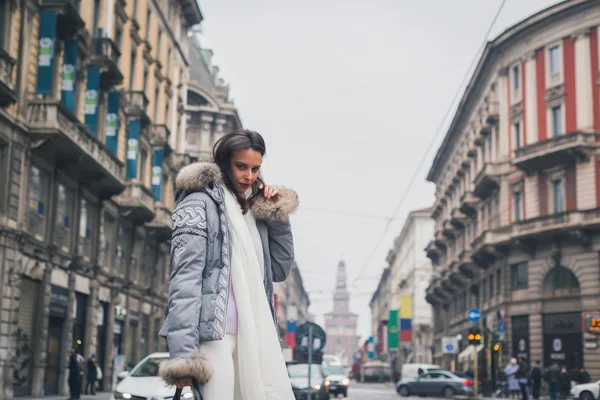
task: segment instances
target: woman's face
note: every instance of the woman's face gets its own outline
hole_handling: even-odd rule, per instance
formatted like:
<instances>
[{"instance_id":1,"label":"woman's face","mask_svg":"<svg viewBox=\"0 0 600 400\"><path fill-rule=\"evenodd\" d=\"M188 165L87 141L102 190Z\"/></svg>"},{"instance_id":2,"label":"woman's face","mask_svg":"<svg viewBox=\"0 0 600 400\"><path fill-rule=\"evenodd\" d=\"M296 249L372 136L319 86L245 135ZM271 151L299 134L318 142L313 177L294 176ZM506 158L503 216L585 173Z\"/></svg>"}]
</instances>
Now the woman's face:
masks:
<instances>
[{"instance_id":1,"label":"woman's face","mask_svg":"<svg viewBox=\"0 0 600 400\"><path fill-rule=\"evenodd\" d=\"M231 159L231 168L236 181L244 193L258 178L260 169L262 162L262 157L260 153L250 148L244 149L235 151Z\"/></svg>"}]
</instances>

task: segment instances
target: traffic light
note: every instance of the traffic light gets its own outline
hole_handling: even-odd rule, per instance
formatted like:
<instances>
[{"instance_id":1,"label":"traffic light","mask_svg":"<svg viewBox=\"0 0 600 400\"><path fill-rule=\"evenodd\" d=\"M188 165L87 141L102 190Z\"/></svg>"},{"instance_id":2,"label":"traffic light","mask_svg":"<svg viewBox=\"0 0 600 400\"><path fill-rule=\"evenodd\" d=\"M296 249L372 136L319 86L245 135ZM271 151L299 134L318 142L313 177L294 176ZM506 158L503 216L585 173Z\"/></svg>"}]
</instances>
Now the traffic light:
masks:
<instances>
[{"instance_id":1,"label":"traffic light","mask_svg":"<svg viewBox=\"0 0 600 400\"><path fill-rule=\"evenodd\" d=\"M498 352L500 349L500 344L498 343L494 343L493 347L493 351L496 352Z\"/></svg>"},{"instance_id":2,"label":"traffic light","mask_svg":"<svg viewBox=\"0 0 600 400\"><path fill-rule=\"evenodd\" d=\"M481 341L482 337L480 328L476 327L471 327L470 329L469 327L468 337L467 335L469 345L477 345L481 344Z\"/></svg>"}]
</instances>

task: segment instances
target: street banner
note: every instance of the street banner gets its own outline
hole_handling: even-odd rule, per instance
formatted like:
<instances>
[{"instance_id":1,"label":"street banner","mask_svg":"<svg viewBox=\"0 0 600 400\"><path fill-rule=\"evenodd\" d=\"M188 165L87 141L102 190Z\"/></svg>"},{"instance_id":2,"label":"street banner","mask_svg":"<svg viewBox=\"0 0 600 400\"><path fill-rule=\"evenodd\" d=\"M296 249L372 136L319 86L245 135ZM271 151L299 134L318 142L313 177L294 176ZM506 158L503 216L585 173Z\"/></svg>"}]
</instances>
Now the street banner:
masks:
<instances>
[{"instance_id":1,"label":"street banner","mask_svg":"<svg viewBox=\"0 0 600 400\"><path fill-rule=\"evenodd\" d=\"M397 350L399 347L399 329L398 310L389 310L388 333L388 350Z\"/></svg>"},{"instance_id":2,"label":"street banner","mask_svg":"<svg viewBox=\"0 0 600 400\"><path fill-rule=\"evenodd\" d=\"M99 96L100 74L100 67L89 67L87 74L87 83L85 95L84 112L84 119L86 127L95 135L97 135L97 113Z\"/></svg>"},{"instance_id":3,"label":"street banner","mask_svg":"<svg viewBox=\"0 0 600 400\"><path fill-rule=\"evenodd\" d=\"M54 48L56 33L56 26L57 16L56 12L41 11L40 14L39 39L38 61L36 93L41 94L51 94L52 90L54 63Z\"/></svg>"},{"instance_id":4,"label":"street banner","mask_svg":"<svg viewBox=\"0 0 600 400\"><path fill-rule=\"evenodd\" d=\"M368 352L368 356L369 360L375 359L374 358L374 340L373 336L370 336L368 340L368 346L367 344Z\"/></svg>"},{"instance_id":5,"label":"street banner","mask_svg":"<svg viewBox=\"0 0 600 400\"><path fill-rule=\"evenodd\" d=\"M107 112L105 124L106 125L105 132L105 143L109 150L115 155L117 155L118 149L119 118L120 92L111 92L108 94L107 107Z\"/></svg>"},{"instance_id":6,"label":"street banner","mask_svg":"<svg viewBox=\"0 0 600 400\"><path fill-rule=\"evenodd\" d=\"M61 76L61 100L68 110L74 113L75 111L76 89L76 71L78 47L78 40L65 40L64 52Z\"/></svg>"},{"instance_id":7,"label":"street banner","mask_svg":"<svg viewBox=\"0 0 600 400\"><path fill-rule=\"evenodd\" d=\"M128 133L127 148L126 157L127 161L126 165L127 169L126 173L126 177L128 180L137 178L137 164L139 148L139 143L141 124L139 119L131 119L128 124Z\"/></svg>"},{"instance_id":8,"label":"street banner","mask_svg":"<svg viewBox=\"0 0 600 400\"><path fill-rule=\"evenodd\" d=\"M412 295L400 295L400 342L405 343L412 342Z\"/></svg>"},{"instance_id":9,"label":"street banner","mask_svg":"<svg viewBox=\"0 0 600 400\"><path fill-rule=\"evenodd\" d=\"M153 152L153 159L151 180L152 186L152 190L154 197L155 201L162 201L161 197L162 195L162 169L164 154L164 148L156 148Z\"/></svg>"},{"instance_id":10,"label":"street banner","mask_svg":"<svg viewBox=\"0 0 600 400\"><path fill-rule=\"evenodd\" d=\"M287 321L286 338L286 345L289 347L296 347L296 339L297 317L297 306L288 306L286 316Z\"/></svg>"}]
</instances>

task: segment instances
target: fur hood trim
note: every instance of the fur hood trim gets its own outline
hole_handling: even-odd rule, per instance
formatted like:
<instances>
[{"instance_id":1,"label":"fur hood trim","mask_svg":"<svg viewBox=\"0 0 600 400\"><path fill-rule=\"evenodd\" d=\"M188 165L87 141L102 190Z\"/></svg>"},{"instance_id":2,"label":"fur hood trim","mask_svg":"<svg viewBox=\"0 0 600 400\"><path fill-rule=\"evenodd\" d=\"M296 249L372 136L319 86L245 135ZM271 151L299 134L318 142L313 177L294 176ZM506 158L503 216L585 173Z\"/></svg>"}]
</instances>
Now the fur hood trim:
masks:
<instances>
[{"instance_id":1,"label":"fur hood trim","mask_svg":"<svg viewBox=\"0 0 600 400\"><path fill-rule=\"evenodd\" d=\"M206 358L197 347L194 351L187 356L161 362L159 366L159 376L169 385L176 385L176 379L190 378L197 384L202 385L210 380L212 373L212 368Z\"/></svg>"},{"instance_id":2,"label":"fur hood trim","mask_svg":"<svg viewBox=\"0 0 600 400\"><path fill-rule=\"evenodd\" d=\"M279 220L283 221L298 208L299 202L297 193L291 189L283 187L274 187L279 190L279 194L276 199L266 199L260 195L253 200L252 210L256 219L263 220ZM184 167L177 176L176 181L176 191L178 192L186 190L193 191L201 190L215 183L223 184L223 180L221 172L219 168L216 164L209 162L197 162Z\"/></svg>"}]
</instances>

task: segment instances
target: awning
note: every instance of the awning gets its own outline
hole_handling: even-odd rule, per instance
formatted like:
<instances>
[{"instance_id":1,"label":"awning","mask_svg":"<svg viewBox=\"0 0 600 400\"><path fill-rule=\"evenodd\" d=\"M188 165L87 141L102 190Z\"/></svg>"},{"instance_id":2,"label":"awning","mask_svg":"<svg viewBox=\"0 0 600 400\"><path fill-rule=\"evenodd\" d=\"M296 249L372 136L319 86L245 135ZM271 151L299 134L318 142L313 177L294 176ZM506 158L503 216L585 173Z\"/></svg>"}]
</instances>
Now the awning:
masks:
<instances>
[{"instance_id":1,"label":"awning","mask_svg":"<svg viewBox=\"0 0 600 400\"><path fill-rule=\"evenodd\" d=\"M460 363L461 362L467 359L472 359L475 353L479 353L484 347L484 345L480 345L476 347L470 345L458 355L458 359Z\"/></svg>"}]
</instances>

